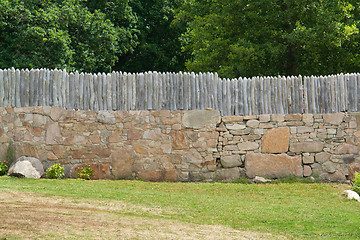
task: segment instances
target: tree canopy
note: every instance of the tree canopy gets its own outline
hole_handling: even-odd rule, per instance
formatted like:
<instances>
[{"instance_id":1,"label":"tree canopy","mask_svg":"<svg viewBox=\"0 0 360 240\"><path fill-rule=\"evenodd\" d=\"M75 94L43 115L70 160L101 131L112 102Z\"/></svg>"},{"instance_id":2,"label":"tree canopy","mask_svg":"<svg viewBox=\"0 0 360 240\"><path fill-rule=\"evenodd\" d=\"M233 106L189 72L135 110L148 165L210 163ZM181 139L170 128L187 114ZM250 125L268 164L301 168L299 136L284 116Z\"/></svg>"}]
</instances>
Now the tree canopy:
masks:
<instances>
[{"instance_id":1,"label":"tree canopy","mask_svg":"<svg viewBox=\"0 0 360 240\"><path fill-rule=\"evenodd\" d=\"M114 70L135 72L152 71L189 71L218 72L221 77L232 77L262 75L315 75L343 72L357 72L360 68L360 38L359 34L360 20L360 3L355 0L290 0L147 0L26 0L0 0L0 68L61 68L89 72L108 72Z\"/></svg>"},{"instance_id":2,"label":"tree canopy","mask_svg":"<svg viewBox=\"0 0 360 240\"><path fill-rule=\"evenodd\" d=\"M191 55L186 64L187 69L194 71L217 71L221 76L230 77L262 75L268 75L327 74L332 73L358 71L360 66L358 55L359 22L358 5L357 1L319 0L314 1L300 0L274 0L270 1L264 0L187 0L177 14L177 21L185 21L188 27L187 32L183 34L182 39L183 50Z\"/></svg>"}]
</instances>

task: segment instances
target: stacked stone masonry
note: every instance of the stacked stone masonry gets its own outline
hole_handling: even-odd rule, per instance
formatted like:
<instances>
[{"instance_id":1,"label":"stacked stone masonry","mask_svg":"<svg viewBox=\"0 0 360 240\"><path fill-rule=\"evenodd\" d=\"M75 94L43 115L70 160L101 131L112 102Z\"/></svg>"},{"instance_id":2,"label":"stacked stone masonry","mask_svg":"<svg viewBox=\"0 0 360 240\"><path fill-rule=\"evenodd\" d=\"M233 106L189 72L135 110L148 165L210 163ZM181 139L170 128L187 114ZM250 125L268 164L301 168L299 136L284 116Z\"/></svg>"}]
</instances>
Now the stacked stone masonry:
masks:
<instances>
[{"instance_id":1,"label":"stacked stone masonry","mask_svg":"<svg viewBox=\"0 0 360 240\"><path fill-rule=\"evenodd\" d=\"M77 168L89 163L95 171L95 179L132 179L136 178L155 181L231 181L241 177L253 178L257 176L276 178L289 176L306 177L315 176L328 181L345 181L352 178L355 171L360 171L360 113L271 115L247 116L221 116L219 111L211 110L171 111L75 111L52 107L28 107L24 108L0 108L0 157L4 160L9 142L13 143L17 157L24 156L36 157L43 162L45 169L55 163L65 164L66 177L76 177Z\"/></svg>"}]
</instances>

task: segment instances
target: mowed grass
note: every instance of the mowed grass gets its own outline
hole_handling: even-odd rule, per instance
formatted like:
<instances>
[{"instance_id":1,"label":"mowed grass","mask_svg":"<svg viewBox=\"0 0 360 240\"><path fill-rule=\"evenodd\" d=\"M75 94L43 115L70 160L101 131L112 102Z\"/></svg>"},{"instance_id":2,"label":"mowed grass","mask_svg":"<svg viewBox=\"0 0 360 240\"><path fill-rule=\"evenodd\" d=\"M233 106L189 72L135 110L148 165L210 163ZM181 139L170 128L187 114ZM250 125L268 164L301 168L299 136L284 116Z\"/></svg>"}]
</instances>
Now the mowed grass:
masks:
<instances>
[{"instance_id":1,"label":"mowed grass","mask_svg":"<svg viewBox=\"0 0 360 240\"><path fill-rule=\"evenodd\" d=\"M221 225L228 226L235 229L246 230L283 235L291 239L360 239L360 202L346 200L341 194L344 190L350 189L350 185L340 184L322 184L288 183L264 184L214 183L170 183L166 182L158 183L138 181L108 181L104 180L94 181L86 181L70 179L60 180L39 179L41 180L0 177L0 190L5 189L50 195L76 198L77 200L86 199L116 200L148 207L164 209L164 214L158 215L151 215L151 213L139 213L141 217L151 218L155 219L160 218L169 219L192 223Z\"/></svg>"}]
</instances>

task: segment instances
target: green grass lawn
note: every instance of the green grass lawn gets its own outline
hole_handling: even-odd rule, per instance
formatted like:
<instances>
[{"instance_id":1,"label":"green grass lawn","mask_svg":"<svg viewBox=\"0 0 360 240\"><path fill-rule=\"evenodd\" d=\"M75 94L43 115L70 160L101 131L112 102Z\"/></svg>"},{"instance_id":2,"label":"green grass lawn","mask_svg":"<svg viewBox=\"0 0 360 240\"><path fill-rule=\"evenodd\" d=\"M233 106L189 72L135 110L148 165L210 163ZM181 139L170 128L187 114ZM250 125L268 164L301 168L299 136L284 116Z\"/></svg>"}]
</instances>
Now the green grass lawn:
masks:
<instances>
[{"instance_id":1,"label":"green grass lawn","mask_svg":"<svg viewBox=\"0 0 360 240\"><path fill-rule=\"evenodd\" d=\"M0 189L5 189L84 199L117 200L149 207L154 207L167 210L160 216L153 216L149 213L139 213L142 217L153 218L163 218L199 224L212 224L229 226L235 229L247 230L284 235L290 238L301 239L360 239L360 203L344 199L340 194L351 186L342 184L322 184L288 183L264 184L214 183L155 183L139 181L86 181L70 179L60 180L41 179L41 180L0 177Z\"/></svg>"}]
</instances>

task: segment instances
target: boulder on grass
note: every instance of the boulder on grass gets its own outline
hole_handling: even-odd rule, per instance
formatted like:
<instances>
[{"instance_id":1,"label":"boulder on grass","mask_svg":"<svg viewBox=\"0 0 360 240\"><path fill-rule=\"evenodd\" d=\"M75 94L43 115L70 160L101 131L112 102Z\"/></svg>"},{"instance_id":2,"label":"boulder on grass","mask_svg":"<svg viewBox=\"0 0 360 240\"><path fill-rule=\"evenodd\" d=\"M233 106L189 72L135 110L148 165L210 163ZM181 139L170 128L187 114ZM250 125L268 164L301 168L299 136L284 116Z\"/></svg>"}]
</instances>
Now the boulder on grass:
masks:
<instances>
[{"instance_id":1,"label":"boulder on grass","mask_svg":"<svg viewBox=\"0 0 360 240\"><path fill-rule=\"evenodd\" d=\"M8 172L9 177L10 176L20 177L31 178L41 178L41 177L44 173L44 171L42 163L38 159L31 157L22 156L16 160L12 163Z\"/></svg>"},{"instance_id":2,"label":"boulder on grass","mask_svg":"<svg viewBox=\"0 0 360 240\"><path fill-rule=\"evenodd\" d=\"M346 195L344 196L348 199L354 199L360 202L360 198L358 194L354 191L350 190L346 190L341 194Z\"/></svg>"}]
</instances>

